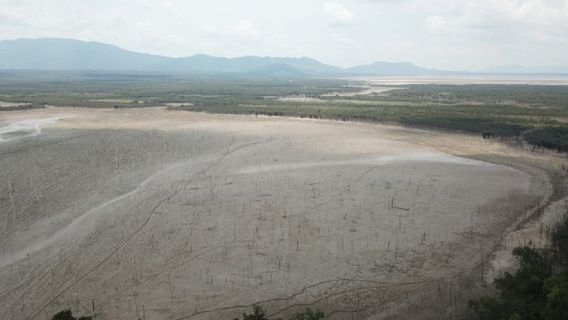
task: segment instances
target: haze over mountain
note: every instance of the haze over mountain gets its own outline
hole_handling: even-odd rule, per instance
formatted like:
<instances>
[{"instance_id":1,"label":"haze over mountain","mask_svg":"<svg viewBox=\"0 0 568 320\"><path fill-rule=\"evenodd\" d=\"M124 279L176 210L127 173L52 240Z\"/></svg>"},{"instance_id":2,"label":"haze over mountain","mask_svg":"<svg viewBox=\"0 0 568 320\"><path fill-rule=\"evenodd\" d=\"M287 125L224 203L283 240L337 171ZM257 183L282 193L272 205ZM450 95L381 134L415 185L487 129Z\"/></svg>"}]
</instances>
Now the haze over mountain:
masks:
<instances>
[{"instance_id":1,"label":"haze over mountain","mask_svg":"<svg viewBox=\"0 0 568 320\"><path fill-rule=\"evenodd\" d=\"M306 58L245 57L232 59L202 55L180 58L175 58L132 52L109 44L63 39L45 38L41 39L24 39L0 41L0 69L56 70L90 70L113 71L145 71L168 72L229 73L280 72L305 73L309 74L339 72L339 68L326 65L312 59Z\"/></svg>"},{"instance_id":2,"label":"haze over mountain","mask_svg":"<svg viewBox=\"0 0 568 320\"><path fill-rule=\"evenodd\" d=\"M358 75L428 75L449 73L450 72L433 69L428 69L420 67L408 62L397 62L393 63L389 62L376 62L371 64L352 67L344 70L345 73L353 74Z\"/></svg>"},{"instance_id":3,"label":"haze over mountain","mask_svg":"<svg viewBox=\"0 0 568 320\"><path fill-rule=\"evenodd\" d=\"M307 57L297 58L262 57L250 56L235 58L216 57L200 54L187 57L177 58L133 52L108 44L56 38L42 38L40 39L21 39L0 41L0 69L31 70L82 70L105 71L129 71L206 74L244 74L270 76L336 76L341 75L364 76L403 76L457 74L453 72L420 67L408 62L380 62L343 69L335 66L325 64ZM489 73L500 73L507 69L507 73L530 73L525 69L519 67L514 68L488 70ZM556 70L562 70L555 73L568 72L568 68L551 68L545 69L547 73L552 73Z\"/></svg>"},{"instance_id":4,"label":"haze over mountain","mask_svg":"<svg viewBox=\"0 0 568 320\"><path fill-rule=\"evenodd\" d=\"M294 58L259 57L252 56L232 58L215 57L201 54L180 58L175 58L139 53L122 49L116 46L107 44L66 39L50 38L40 39L23 39L0 41L0 69L41 70L86 70L109 71L143 71L189 73L241 73L267 75L341 75L345 74L364 75L394 75L427 74L430 70L407 63L390 63L384 62L344 69L322 63L308 57Z\"/></svg>"}]
</instances>

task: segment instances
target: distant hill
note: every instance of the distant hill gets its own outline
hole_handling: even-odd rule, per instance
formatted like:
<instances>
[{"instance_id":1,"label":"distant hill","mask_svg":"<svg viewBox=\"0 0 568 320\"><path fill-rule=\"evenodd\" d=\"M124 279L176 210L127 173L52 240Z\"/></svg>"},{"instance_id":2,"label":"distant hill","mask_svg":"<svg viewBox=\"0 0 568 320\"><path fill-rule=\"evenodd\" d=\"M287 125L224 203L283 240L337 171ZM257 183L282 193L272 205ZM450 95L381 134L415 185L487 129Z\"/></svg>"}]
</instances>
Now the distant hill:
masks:
<instances>
[{"instance_id":1,"label":"distant hill","mask_svg":"<svg viewBox=\"0 0 568 320\"><path fill-rule=\"evenodd\" d=\"M215 57L201 54L184 58L172 59L177 71L192 72L215 73L269 73L292 74L303 74L310 75L336 73L341 72L340 68L324 64L316 60L304 57L300 58L257 57L253 56L234 58Z\"/></svg>"},{"instance_id":2,"label":"distant hill","mask_svg":"<svg viewBox=\"0 0 568 320\"><path fill-rule=\"evenodd\" d=\"M224 58L205 55L197 55L181 58L175 58L145 54L125 50L115 46L96 42L88 42L66 39L45 38L41 39L24 39L0 41L0 69L47 70L84 70L107 71L145 71L187 73L240 73L290 75L310 75L340 73L342 69L330 66L309 58L286 58L258 57Z\"/></svg>"},{"instance_id":3,"label":"distant hill","mask_svg":"<svg viewBox=\"0 0 568 320\"><path fill-rule=\"evenodd\" d=\"M240 75L290 77L301 76L408 76L462 74L468 74L464 71L455 72L424 68L408 62L378 62L344 69L322 63L310 58L263 57L251 56L232 58L217 57L201 54L179 58L139 53L123 49L116 46L102 43L56 38L43 38L39 39L21 39L0 41L0 69L23 70L69 70L155 72L205 74L235 74ZM504 66L486 69L483 73L505 73L509 74L522 73L568 73L568 67L539 67Z\"/></svg>"},{"instance_id":4,"label":"distant hill","mask_svg":"<svg viewBox=\"0 0 568 320\"><path fill-rule=\"evenodd\" d=\"M7 69L52 70L137 70L144 71L169 69L173 67L171 59L164 57L137 53L121 49L116 46L92 42L85 42L73 40L44 38L46 39L25 39L0 41L0 68Z\"/></svg>"},{"instance_id":5,"label":"distant hill","mask_svg":"<svg viewBox=\"0 0 568 320\"><path fill-rule=\"evenodd\" d=\"M444 73L443 71L436 70L432 69L428 69L420 67L408 62L398 62L394 63L388 62L374 62L376 63L365 65L357 66L345 69L344 72L348 74L361 75L391 75L395 76L400 75L430 75Z\"/></svg>"}]
</instances>

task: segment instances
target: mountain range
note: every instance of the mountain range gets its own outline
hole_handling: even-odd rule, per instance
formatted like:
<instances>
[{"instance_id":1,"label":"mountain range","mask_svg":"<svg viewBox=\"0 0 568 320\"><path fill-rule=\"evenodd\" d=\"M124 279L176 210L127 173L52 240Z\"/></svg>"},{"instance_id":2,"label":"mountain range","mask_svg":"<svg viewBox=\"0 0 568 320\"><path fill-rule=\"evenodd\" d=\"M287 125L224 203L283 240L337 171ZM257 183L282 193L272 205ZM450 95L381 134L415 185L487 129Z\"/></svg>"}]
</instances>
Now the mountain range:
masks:
<instances>
[{"instance_id":1,"label":"mountain range","mask_svg":"<svg viewBox=\"0 0 568 320\"><path fill-rule=\"evenodd\" d=\"M454 72L425 68L406 62L380 62L348 68L341 68L323 63L307 57L297 58L264 57L250 56L235 58L224 58L200 54L187 57L177 58L140 53L127 50L108 44L67 39L53 38L42 38L40 39L21 39L0 41L0 69L21 70L75 70L108 71L160 72L169 73L216 74L243 74L269 76L337 76L341 75L360 76L396 76L462 74L465 72ZM504 73L515 73L515 70L527 71L526 69L509 67Z\"/></svg>"}]
</instances>

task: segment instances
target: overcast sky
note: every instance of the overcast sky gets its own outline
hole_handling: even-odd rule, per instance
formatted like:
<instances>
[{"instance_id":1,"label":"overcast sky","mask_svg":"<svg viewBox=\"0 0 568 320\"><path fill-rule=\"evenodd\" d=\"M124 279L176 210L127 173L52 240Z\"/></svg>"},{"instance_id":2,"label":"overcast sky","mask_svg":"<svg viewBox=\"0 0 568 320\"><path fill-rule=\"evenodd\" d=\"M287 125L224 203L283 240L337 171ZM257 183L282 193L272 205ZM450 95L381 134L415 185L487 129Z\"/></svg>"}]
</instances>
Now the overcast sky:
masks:
<instances>
[{"instance_id":1,"label":"overcast sky","mask_svg":"<svg viewBox=\"0 0 568 320\"><path fill-rule=\"evenodd\" d=\"M60 37L111 43L130 50L173 56L184 56L200 53L231 57L246 55L312 57L326 63L342 66L349 66L377 61L409 61L428 67L476 70L495 65L520 64L531 66L550 65L568 65L568 0L282 0L31 0L0 0L0 39Z\"/></svg>"}]
</instances>

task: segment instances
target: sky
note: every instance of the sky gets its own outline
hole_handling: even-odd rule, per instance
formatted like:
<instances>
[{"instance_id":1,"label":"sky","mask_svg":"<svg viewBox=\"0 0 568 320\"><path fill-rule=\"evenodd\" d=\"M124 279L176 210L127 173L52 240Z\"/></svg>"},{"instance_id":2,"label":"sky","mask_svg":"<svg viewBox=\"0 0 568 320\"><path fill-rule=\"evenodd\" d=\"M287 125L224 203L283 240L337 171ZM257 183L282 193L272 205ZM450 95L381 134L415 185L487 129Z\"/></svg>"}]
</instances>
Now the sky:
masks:
<instances>
[{"instance_id":1,"label":"sky","mask_svg":"<svg viewBox=\"0 0 568 320\"><path fill-rule=\"evenodd\" d=\"M311 57L329 64L346 67L380 61L408 61L422 66L451 70L480 70L493 66L518 64L528 66L568 66L568 0L265 0L0 0L0 40L23 38L57 37L109 43L134 51L178 57L201 53L218 56L233 57L249 55L268 56Z\"/></svg>"}]
</instances>

